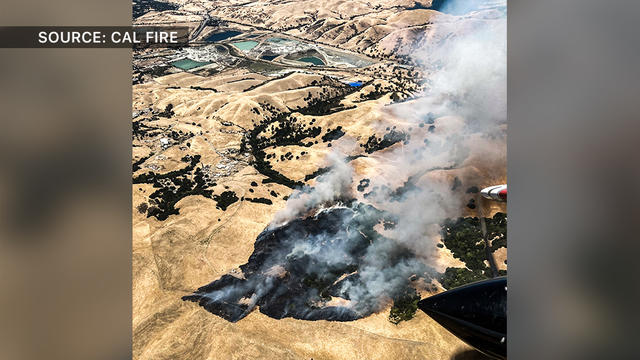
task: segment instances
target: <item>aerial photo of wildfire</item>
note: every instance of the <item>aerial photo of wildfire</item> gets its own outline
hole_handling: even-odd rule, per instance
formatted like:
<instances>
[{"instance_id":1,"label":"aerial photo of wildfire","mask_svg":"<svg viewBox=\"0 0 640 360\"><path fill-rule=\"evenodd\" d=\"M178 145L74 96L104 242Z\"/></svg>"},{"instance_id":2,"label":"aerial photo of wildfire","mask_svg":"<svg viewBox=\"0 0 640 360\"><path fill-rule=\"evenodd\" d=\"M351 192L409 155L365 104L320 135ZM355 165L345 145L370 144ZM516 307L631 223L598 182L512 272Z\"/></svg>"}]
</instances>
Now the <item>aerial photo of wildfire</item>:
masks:
<instances>
[{"instance_id":1,"label":"aerial photo of wildfire","mask_svg":"<svg viewBox=\"0 0 640 360\"><path fill-rule=\"evenodd\" d=\"M132 168L133 264L133 358L138 359L482 359L486 358L417 308L419 300L469 283L507 274L506 203L482 198L481 189L506 182L506 1L484 0L223 0L140 0L133 3L133 25L189 26L190 46L133 50Z\"/></svg>"}]
</instances>

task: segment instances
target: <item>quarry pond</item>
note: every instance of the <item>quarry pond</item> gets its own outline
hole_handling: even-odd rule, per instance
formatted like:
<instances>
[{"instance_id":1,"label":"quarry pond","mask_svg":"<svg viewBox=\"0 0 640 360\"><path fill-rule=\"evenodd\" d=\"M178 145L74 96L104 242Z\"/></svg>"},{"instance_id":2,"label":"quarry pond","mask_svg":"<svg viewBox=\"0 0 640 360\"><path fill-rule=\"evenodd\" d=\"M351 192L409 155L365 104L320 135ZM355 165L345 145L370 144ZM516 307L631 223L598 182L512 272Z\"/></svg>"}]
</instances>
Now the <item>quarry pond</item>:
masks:
<instances>
[{"instance_id":1,"label":"quarry pond","mask_svg":"<svg viewBox=\"0 0 640 360\"><path fill-rule=\"evenodd\" d=\"M271 61L288 66L306 67L313 66L318 66L342 68L362 68L373 64L377 62L366 56L341 49L333 48L328 45L280 35L276 37L274 33L266 34L262 31L228 28L224 30L215 29L201 36L199 44L214 44L239 50L240 52L229 56L231 58L241 56L245 56L252 59ZM179 64L174 66L184 70L192 69L191 65L184 66ZM192 46L193 51L197 52L198 46Z\"/></svg>"},{"instance_id":2,"label":"quarry pond","mask_svg":"<svg viewBox=\"0 0 640 360\"><path fill-rule=\"evenodd\" d=\"M207 35L207 36L204 40L207 42L219 42L239 35L242 34L242 31L229 30L227 31L217 32Z\"/></svg>"},{"instance_id":3,"label":"quarry pond","mask_svg":"<svg viewBox=\"0 0 640 360\"><path fill-rule=\"evenodd\" d=\"M304 57L296 59L298 60L298 61L310 63L314 65L325 65L323 61L317 57L311 56L309 57Z\"/></svg>"},{"instance_id":4,"label":"quarry pond","mask_svg":"<svg viewBox=\"0 0 640 360\"><path fill-rule=\"evenodd\" d=\"M250 50L254 48L257 44L258 46L258 42L254 41L242 41L240 42L233 42L232 44L240 50L245 52Z\"/></svg>"},{"instance_id":5,"label":"quarry pond","mask_svg":"<svg viewBox=\"0 0 640 360\"><path fill-rule=\"evenodd\" d=\"M174 61L170 63L173 66L183 70L188 70L204 66L212 63L210 62L201 62L185 58L186 59L182 59Z\"/></svg>"}]
</instances>

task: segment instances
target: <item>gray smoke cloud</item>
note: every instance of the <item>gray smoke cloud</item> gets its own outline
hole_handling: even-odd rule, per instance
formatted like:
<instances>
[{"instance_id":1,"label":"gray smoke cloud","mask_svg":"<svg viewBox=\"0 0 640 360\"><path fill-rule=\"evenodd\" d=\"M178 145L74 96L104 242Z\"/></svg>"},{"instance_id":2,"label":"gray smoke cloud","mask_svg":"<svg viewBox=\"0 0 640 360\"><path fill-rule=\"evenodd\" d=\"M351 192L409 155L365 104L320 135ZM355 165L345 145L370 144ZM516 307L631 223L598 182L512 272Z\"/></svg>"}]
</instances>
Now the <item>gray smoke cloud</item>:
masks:
<instances>
[{"instance_id":1,"label":"gray smoke cloud","mask_svg":"<svg viewBox=\"0 0 640 360\"><path fill-rule=\"evenodd\" d=\"M359 271L361 281L357 284L347 283L343 289L354 302L363 301L377 307L404 286L407 278L414 274L423 274L433 261L436 247L433 239L438 237L440 229L439 225L446 217L456 217L462 215L463 201L460 190L452 191L450 182L437 177L429 177L429 173L444 169L458 168L457 174L465 184L486 184L506 179L506 19L503 15L480 21L461 18L441 24L436 20L435 32L413 56L428 74L428 84L424 92L413 101L392 106L390 111L394 117L414 122L413 129L419 129L419 123L430 116L434 118L435 131L427 135L428 143L425 147L419 133L411 136L419 138L396 149L381 166L388 173L371 179L371 186L383 185L389 177L405 178L412 185L402 194L397 194L397 189L386 188L367 199L370 203L395 215L398 224L384 235L394 240L380 245L372 244L368 249ZM345 164L340 164L333 175L320 179L318 184L326 195L326 188L333 188L340 197L348 174ZM411 250L413 257L394 263L386 256L394 246ZM461 1L451 1L447 7L461 14L468 5ZM330 182L334 178L341 178L340 182Z\"/></svg>"},{"instance_id":2,"label":"gray smoke cloud","mask_svg":"<svg viewBox=\"0 0 640 360\"><path fill-rule=\"evenodd\" d=\"M274 228L282 225L294 218L299 216L310 209L314 209L323 204L334 202L339 198L346 196L350 191L352 183L353 170L348 164L343 161L343 155L331 152L327 158L328 166L332 169L328 173L320 176L314 188L310 191L304 191L296 190L287 202L286 207L277 213L268 228Z\"/></svg>"},{"instance_id":3,"label":"gray smoke cloud","mask_svg":"<svg viewBox=\"0 0 640 360\"><path fill-rule=\"evenodd\" d=\"M344 161L344 155L333 153L327 158L332 170L318 178L313 188L295 192L256 242L255 252L243 267L244 280L227 276L198 290L189 300L198 301L211 311L235 322L258 305L261 311L276 318L288 316L304 319L352 320L381 310L418 277L428 283L435 275L436 250L435 243L444 219L462 215L464 190L451 185L454 177L466 185L486 185L506 179L506 17L504 12L491 9L459 17L448 15L436 20L424 41L414 53L414 60L422 65L427 77L426 89L412 100L386 107L390 124L396 119L411 123L410 142L385 150L385 156L373 156L380 171L370 182L366 197L353 190L358 181L350 164ZM450 2L451 9L464 2ZM240 304L240 308L230 308L228 304Z\"/></svg>"}]
</instances>

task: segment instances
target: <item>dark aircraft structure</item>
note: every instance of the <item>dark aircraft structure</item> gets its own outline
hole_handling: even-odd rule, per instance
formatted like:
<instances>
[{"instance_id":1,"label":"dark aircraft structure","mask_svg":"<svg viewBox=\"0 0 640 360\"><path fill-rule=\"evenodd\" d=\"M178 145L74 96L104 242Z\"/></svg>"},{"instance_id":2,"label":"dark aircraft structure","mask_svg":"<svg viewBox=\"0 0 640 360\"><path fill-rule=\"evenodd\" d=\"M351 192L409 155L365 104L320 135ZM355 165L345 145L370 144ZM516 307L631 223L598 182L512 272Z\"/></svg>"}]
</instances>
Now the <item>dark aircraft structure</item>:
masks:
<instances>
[{"instance_id":1,"label":"dark aircraft structure","mask_svg":"<svg viewBox=\"0 0 640 360\"><path fill-rule=\"evenodd\" d=\"M507 319L506 315L507 303L507 280L505 276L473 283L463 286L429 297L418 302L418 307L457 337L486 355L498 359L506 359L506 342Z\"/></svg>"},{"instance_id":2,"label":"dark aircraft structure","mask_svg":"<svg viewBox=\"0 0 640 360\"><path fill-rule=\"evenodd\" d=\"M419 308L456 336L485 355L499 359L506 359L507 347L507 314L507 276L502 276L461 286L430 297L422 300L418 304ZM487 187L481 191L481 195L487 199L503 202L507 201L507 184ZM489 261L494 260L488 252Z\"/></svg>"}]
</instances>

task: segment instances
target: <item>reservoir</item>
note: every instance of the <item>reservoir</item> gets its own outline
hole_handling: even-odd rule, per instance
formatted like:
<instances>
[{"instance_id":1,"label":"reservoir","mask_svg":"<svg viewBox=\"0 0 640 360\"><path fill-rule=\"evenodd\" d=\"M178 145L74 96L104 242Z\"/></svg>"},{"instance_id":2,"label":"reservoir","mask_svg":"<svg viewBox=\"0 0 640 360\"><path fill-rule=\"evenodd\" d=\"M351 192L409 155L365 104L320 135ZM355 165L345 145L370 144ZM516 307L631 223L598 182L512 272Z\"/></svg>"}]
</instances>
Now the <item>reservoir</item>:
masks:
<instances>
[{"instance_id":1,"label":"reservoir","mask_svg":"<svg viewBox=\"0 0 640 360\"><path fill-rule=\"evenodd\" d=\"M211 42L216 42L225 40L238 35L242 34L242 32L238 31L228 30L230 31L225 31L211 34L206 37L204 41Z\"/></svg>"},{"instance_id":2,"label":"reservoir","mask_svg":"<svg viewBox=\"0 0 640 360\"><path fill-rule=\"evenodd\" d=\"M259 58L266 60L271 61L280 55L263 55Z\"/></svg>"},{"instance_id":3,"label":"reservoir","mask_svg":"<svg viewBox=\"0 0 640 360\"><path fill-rule=\"evenodd\" d=\"M169 63L173 66L179 68L183 70L188 70L192 69L206 65L211 64L211 62L199 62L187 58L175 61Z\"/></svg>"},{"instance_id":4,"label":"reservoir","mask_svg":"<svg viewBox=\"0 0 640 360\"><path fill-rule=\"evenodd\" d=\"M312 56L308 56L310 57L305 57L297 59L297 61L300 61L310 63L314 65L324 65L324 63L320 58Z\"/></svg>"},{"instance_id":5,"label":"reservoir","mask_svg":"<svg viewBox=\"0 0 640 360\"><path fill-rule=\"evenodd\" d=\"M253 41L243 41L239 42L236 42L232 43L232 44L242 51L248 51L254 48L258 43L259 42Z\"/></svg>"}]
</instances>

